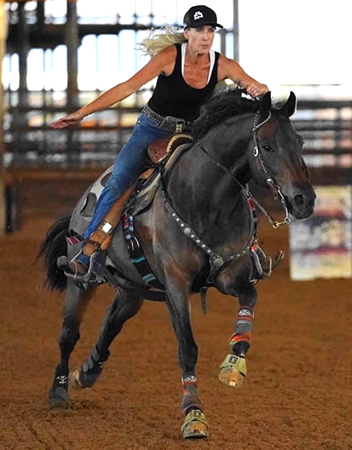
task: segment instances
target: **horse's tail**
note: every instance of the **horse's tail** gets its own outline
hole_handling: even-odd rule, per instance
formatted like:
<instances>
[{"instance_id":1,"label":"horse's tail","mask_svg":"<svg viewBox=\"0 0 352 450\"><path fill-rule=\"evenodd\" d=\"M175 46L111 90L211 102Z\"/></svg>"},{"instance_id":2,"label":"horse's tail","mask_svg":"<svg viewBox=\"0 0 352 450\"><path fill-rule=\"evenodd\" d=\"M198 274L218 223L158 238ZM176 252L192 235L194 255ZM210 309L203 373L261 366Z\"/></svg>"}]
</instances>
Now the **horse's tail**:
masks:
<instances>
[{"instance_id":1,"label":"horse's tail","mask_svg":"<svg viewBox=\"0 0 352 450\"><path fill-rule=\"evenodd\" d=\"M48 231L39 251L38 258L44 257L46 269L46 276L45 285L51 290L57 290L61 292L65 290L67 286L67 279L63 271L58 269L57 264L57 258L60 256L67 255L67 245L66 238L68 234L70 220L70 216L61 218L54 223Z\"/></svg>"}]
</instances>

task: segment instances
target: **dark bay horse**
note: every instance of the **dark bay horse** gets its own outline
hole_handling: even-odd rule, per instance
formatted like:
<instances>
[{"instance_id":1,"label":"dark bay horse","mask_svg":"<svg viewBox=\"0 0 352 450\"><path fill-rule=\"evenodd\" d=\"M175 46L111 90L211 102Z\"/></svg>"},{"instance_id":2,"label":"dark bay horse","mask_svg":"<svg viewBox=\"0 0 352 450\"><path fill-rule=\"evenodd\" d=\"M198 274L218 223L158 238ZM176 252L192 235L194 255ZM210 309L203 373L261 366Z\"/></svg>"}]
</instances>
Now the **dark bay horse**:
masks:
<instances>
[{"instance_id":1,"label":"dark bay horse","mask_svg":"<svg viewBox=\"0 0 352 450\"><path fill-rule=\"evenodd\" d=\"M198 392L195 370L198 351L191 328L189 301L190 293L199 292L203 285L212 285L221 292L239 298L239 311L235 329L230 341L230 352L221 365L219 377L222 383L239 388L247 372L245 359L250 343L254 308L256 301L255 281L259 278L263 255L258 249L254 229L255 215L252 198L245 186L252 177L260 186L273 188L291 215L297 219L304 219L313 213L315 196L302 155L303 140L295 131L289 119L295 109L296 100L293 92L281 109L272 108L270 92L259 101L243 98L229 91L209 103L195 131L195 143L191 149L182 153L158 189L150 207L134 217L134 226L146 259L156 279L164 286L166 293L165 299L179 344L179 362L182 372L182 406L185 416L182 431L184 438L207 437L207 424ZM145 298L140 290L126 289L120 285L118 294L107 312L98 342L83 366L69 374L69 358L79 338L79 327L90 298L97 285L77 285L56 268L56 259L62 255L74 256L78 249L66 245L66 238L71 230L82 234L91 214L82 212L92 189L84 194L71 217L57 221L49 231L40 251L45 256L47 265L47 282L52 289L67 290L64 306L63 327L59 342L61 357L49 395L50 407L65 407L69 405L68 387L92 387L99 376L109 356L109 346L126 321L139 311ZM131 261L123 234L123 223L115 231L112 243L107 253L109 261L136 286L141 285L141 278Z\"/></svg>"}]
</instances>

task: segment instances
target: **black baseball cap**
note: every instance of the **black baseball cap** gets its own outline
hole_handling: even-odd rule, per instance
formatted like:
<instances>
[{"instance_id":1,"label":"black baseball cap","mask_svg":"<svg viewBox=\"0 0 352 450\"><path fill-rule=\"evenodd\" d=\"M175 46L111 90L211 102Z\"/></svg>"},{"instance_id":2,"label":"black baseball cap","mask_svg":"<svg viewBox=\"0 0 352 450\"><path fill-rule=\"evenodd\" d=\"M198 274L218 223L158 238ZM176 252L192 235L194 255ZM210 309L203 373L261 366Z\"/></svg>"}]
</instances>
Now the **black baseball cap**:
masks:
<instances>
[{"instance_id":1,"label":"black baseball cap","mask_svg":"<svg viewBox=\"0 0 352 450\"><path fill-rule=\"evenodd\" d=\"M217 23L217 16L215 12L210 8L204 5L197 5L199 6L194 6L189 9L186 13L183 20L185 26L191 28L197 28L206 25L215 26L213 27L223 28L223 26Z\"/></svg>"}]
</instances>

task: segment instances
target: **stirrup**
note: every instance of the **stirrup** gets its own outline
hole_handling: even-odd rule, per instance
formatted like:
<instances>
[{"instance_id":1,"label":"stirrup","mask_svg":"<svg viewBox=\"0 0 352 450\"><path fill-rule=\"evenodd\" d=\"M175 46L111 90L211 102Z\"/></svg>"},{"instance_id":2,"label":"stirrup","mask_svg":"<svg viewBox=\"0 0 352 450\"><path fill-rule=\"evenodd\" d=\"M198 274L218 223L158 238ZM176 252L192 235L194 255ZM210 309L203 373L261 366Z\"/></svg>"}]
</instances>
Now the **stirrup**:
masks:
<instances>
[{"instance_id":1,"label":"stirrup","mask_svg":"<svg viewBox=\"0 0 352 450\"><path fill-rule=\"evenodd\" d=\"M90 283L98 281L95 273L94 273L93 269L100 252L99 250L94 251L90 257L89 266L85 274L79 274L76 270L75 273L71 267L70 268L70 263L77 264L80 256L84 254L82 249L70 262L66 256L62 256L58 258L57 263L58 267L62 269L67 278L69 278L76 282L81 283Z\"/></svg>"}]
</instances>

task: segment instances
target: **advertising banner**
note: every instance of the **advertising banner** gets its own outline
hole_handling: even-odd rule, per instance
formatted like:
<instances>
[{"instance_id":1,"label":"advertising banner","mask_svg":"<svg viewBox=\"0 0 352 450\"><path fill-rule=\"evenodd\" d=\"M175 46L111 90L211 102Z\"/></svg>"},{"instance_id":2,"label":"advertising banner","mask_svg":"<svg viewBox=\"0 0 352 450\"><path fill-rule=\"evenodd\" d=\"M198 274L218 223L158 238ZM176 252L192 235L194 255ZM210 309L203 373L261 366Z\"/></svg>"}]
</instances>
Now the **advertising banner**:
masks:
<instances>
[{"instance_id":1,"label":"advertising banner","mask_svg":"<svg viewBox=\"0 0 352 450\"><path fill-rule=\"evenodd\" d=\"M317 200L314 215L307 220L290 223L290 274L292 280L309 280L317 278L352 278L352 254L351 250L352 234L351 220L352 202L352 186L327 186L325 187L316 187Z\"/></svg>"}]
</instances>

